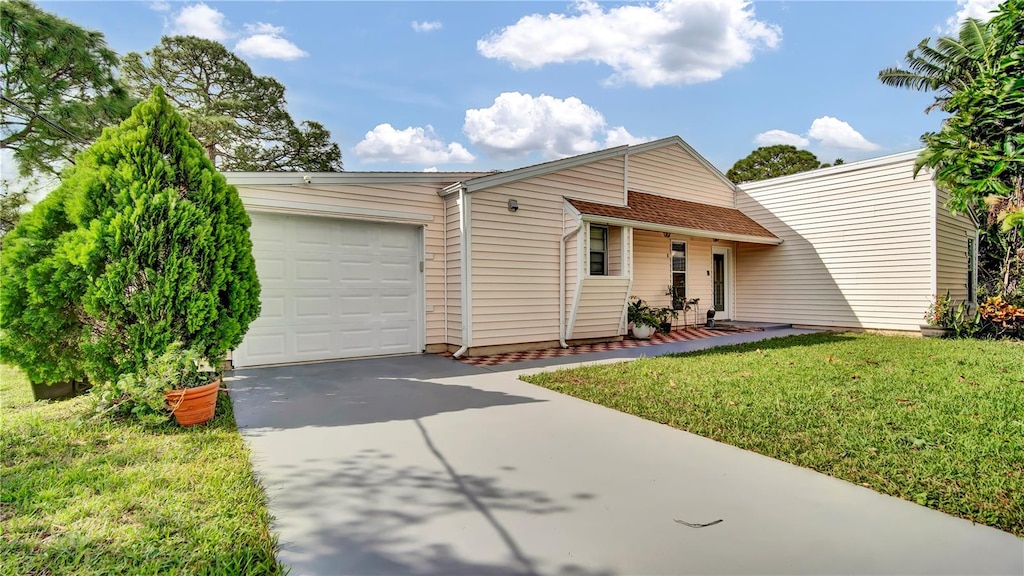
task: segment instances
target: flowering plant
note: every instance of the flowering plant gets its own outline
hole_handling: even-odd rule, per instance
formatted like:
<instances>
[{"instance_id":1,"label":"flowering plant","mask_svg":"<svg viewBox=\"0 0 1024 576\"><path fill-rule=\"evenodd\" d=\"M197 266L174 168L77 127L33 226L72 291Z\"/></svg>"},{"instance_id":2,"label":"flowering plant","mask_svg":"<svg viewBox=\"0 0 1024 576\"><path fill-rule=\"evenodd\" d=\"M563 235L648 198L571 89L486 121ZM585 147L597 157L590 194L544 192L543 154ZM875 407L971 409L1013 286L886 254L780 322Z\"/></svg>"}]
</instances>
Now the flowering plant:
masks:
<instances>
[{"instance_id":1,"label":"flowering plant","mask_svg":"<svg viewBox=\"0 0 1024 576\"><path fill-rule=\"evenodd\" d=\"M945 328L952 328L954 323L954 309L948 291L943 297L939 297L937 294L932 296L932 300L924 317L925 321L931 326L935 326Z\"/></svg>"}]
</instances>

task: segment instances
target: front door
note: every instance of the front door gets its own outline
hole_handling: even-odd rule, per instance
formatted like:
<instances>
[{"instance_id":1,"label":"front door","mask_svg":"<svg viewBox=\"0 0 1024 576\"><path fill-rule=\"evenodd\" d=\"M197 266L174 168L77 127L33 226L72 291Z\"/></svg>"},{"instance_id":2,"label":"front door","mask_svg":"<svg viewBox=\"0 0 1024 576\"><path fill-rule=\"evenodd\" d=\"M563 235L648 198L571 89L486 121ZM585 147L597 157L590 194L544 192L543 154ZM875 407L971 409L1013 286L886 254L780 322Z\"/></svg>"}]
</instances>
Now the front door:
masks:
<instances>
[{"instance_id":1,"label":"front door","mask_svg":"<svg viewBox=\"0 0 1024 576\"><path fill-rule=\"evenodd\" d=\"M715 320L731 319L731 249L724 247L713 247L713 254L712 269L713 305L716 313Z\"/></svg>"}]
</instances>

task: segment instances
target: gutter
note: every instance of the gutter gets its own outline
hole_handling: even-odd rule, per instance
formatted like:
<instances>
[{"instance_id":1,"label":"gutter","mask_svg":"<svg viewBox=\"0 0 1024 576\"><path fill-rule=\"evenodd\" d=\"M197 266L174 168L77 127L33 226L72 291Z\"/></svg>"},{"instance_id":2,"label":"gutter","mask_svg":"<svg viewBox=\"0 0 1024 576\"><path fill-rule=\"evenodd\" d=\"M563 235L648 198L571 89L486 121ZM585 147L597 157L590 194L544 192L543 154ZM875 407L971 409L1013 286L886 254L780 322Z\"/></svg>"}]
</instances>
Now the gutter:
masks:
<instances>
[{"instance_id":1,"label":"gutter","mask_svg":"<svg viewBox=\"0 0 1024 576\"><path fill-rule=\"evenodd\" d=\"M567 239L576 234L581 230L585 223L582 218L576 228L565 233L561 237L560 246L559 297L559 344L561 348L568 348L566 341L565 308L566 286L566 274L565 270L566 260L566 243Z\"/></svg>"},{"instance_id":2,"label":"gutter","mask_svg":"<svg viewBox=\"0 0 1024 576\"><path fill-rule=\"evenodd\" d=\"M461 271L462 345L453 355L454 358L459 358L466 353L471 344L471 332L472 320L471 316L472 306L470 289L471 283L471 202L465 186L460 184L458 190L460 205L460 230L461 252L460 256L462 260Z\"/></svg>"}]
</instances>

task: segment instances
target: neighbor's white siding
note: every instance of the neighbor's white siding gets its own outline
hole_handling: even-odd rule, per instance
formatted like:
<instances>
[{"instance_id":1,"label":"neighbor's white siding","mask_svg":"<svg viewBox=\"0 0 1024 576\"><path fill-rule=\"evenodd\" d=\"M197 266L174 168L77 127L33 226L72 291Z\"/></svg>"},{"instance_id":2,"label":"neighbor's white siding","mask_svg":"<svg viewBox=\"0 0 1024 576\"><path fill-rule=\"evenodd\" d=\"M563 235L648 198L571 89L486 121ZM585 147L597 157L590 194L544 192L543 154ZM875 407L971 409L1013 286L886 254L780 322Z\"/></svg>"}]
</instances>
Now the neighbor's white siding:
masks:
<instances>
[{"instance_id":1,"label":"neighbor's white siding","mask_svg":"<svg viewBox=\"0 0 1024 576\"><path fill-rule=\"evenodd\" d=\"M592 276L585 278L580 289L578 306L569 339L600 338L619 335L620 323L629 287L629 279L625 277L603 276Z\"/></svg>"},{"instance_id":2,"label":"neighbor's white siding","mask_svg":"<svg viewBox=\"0 0 1024 576\"><path fill-rule=\"evenodd\" d=\"M559 242L565 226L563 214L563 196L573 197L595 202L623 204L623 157L617 157L471 193L472 237L472 347L521 343L557 341L559 334ZM507 208L508 199L517 199L519 210L511 213Z\"/></svg>"},{"instance_id":3,"label":"neighbor's white siding","mask_svg":"<svg viewBox=\"0 0 1024 576\"><path fill-rule=\"evenodd\" d=\"M398 184L376 185L332 184L293 186L267 186L245 185L237 187L244 204L283 202L308 206L340 206L367 211L387 211L428 216L429 220L422 224L424 228L425 252L426 344L444 344L444 313L445 309L444 290L445 266L444 260L445 232L443 225L443 202L437 194L441 184ZM374 216L364 216L363 220L376 220Z\"/></svg>"},{"instance_id":4,"label":"neighbor's white siding","mask_svg":"<svg viewBox=\"0 0 1024 576\"><path fill-rule=\"evenodd\" d=\"M963 214L953 217L945 206L949 194L940 188L937 192L936 261L937 267L936 294L942 295L948 292L953 300L960 301L966 300L968 295L968 239L975 239L976 227L969 216Z\"/></svg>"},{"instance_id":5,"label":"neighbor's white siding","mask_svg":"<svg viewBox=\"0 0 1024 576\"><path fill-rule=\"evenodd\" d=\"M933 290L935 274L933 238L936 214L934 188L929 177L913 178L914 152L740 186L737 207L785 241L777 247L739 243L736 252L736 317L742 320L784 322L812 325L917 331Z\"/></svg>"},{"instance_id":6,"label":"neighbor's white siding","mask_svg":"<svg viewBox=\"0 0 1024 576\"><path fill-rule=\"evenodd\" d=\"M733 188L712 172L679 145L669 145L644 152L628 154L628 186L630 190L718 206L735 207Z\"/></svg>"}]
</instances>

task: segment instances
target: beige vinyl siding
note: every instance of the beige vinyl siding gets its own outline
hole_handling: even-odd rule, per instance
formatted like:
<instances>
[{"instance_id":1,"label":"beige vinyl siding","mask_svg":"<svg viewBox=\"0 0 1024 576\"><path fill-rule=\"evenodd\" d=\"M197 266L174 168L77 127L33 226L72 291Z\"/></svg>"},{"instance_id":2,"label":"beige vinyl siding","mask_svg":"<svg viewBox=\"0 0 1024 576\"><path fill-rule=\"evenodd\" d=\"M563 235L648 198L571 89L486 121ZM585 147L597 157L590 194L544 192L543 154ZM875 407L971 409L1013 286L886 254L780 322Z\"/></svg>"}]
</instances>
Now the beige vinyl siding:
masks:
<instances>
[{"instance_id":1,"label":"beige vinyl siding","mask_svg":"<svg viewBox=\"0 0 1024 576\"><path fill-rule=\"evenodd\" d=\"M709 238L673 235L672 241L686 241L687 249L687 299L700 298L699 306L701 310L705 310L713 304L712 279L710 272L712 268L712 246L731 246L732 242L723 242L715 243ZM671 260L667 260L666 266L671 268ZM671 282L671 278L665 285L666 290Z\"/></svg>"},{"instance_id":2,"label":"beige vinyl siding","mask_svg":"<svg viewBox=\"0 0 1024 576\"><path fill-rule=\"evenodd\" d=\"M936 263L937 267L936 294L943 295L948 292L951 298L956 301L965 301L968 296L968 239L975 239L976 229L969 216L963 214L953 217L945 206L949 196L946 191L938 188L936 207Z\"/></svg>"},{"instance_id":3,"label":"beige vinyl siding","mask_svg":"<svg viewBox=\"0 0 1024 576\"><path fill-rule=\"evenodd\" d=\"M460 199L458 193L450 194L444 199L446 232L445 236L446 254L447 263L446 267L447 295L446 307L447 321L447 344L453 344L462 345L462 312L461 289L462 285L461 252Z\"/></svg>"},{"instance_id":4,"label":"beige vinyl siding","mask_svg":"<svg viewBox=\"0 0 1024 576\"><path fill-rule=\"evenodd\" d=\"M645 301L648 305L658 307L670 305L670 297L665 294L671 281L671 262L669 256L670 247L669 239L664 237L663 233L638 229L634 229L633 236L633 246L634 276L631 296L638 297Z\"/></svg>"},{"instance_id":5,"label":"beige vinyl siding","mask_svg":"<svg viewBox=\"0 0 1024 576\"><path fill-rule=\"evenodd\" d=\"M630 190L649 193L717 206L734 207L734 193L732 188L681 147L677 145L671 145L640 153L628 154L628 182Z\"/></svg>"},{"instance_id":6,"label":"beige vinyl siding","mask_svg":"<svg viewBox=\"0 0 1024 576\"><path fill-rule=\"evenodd\" d=\"M563 195L598 202L623 204L623 160L621 156L471 193L472 283L472 347L558 340L559 334L559 243L564 228ZM516 199L520 208L516 213L507 209L507 199Z\"/></svg>"},{"instance_id":7,"label":"beige vinyl siding","mask_svg":"<svg viewBox=\"0 0 1024 576\"><path fill-rule=\"evenodd\" d=\"M424 223L425 252L428 257L425 261L426 329L426 344L444 344L444 291L445 265L444 261L445 233L443 229L443 203L438 194L439 184L418 184L357 185L341 184L264 186L246 185L237 187L243 202L263 200L331 206L340 206L370 211L390 211L428 216L432 219ZM366 216L367 221L375 219L371 216Z\"/></svg>"},{"instance_id":8,"label":"beige vinyl siding","mask_svg":"<svg viewBox=\"0 0 1024 576\"><path fill-rule=\"evenodd\" d=\"M608 244L607 249L608 253L607 274L610 276L622 276L622 232L621 227L615 226L608 226Z\"/></svg>"},{"instance_id":9,"label":"beige vinyl siding","mask_svg":"<svg viewBox=\"0 0 1024 576\"><path fill-rule=\"evenodd\" d=\"M568 326L575 297L579 275L578 270L579 263L578 258L581 234L585 233L583 227L576 234L566 239L565 278L565 326ZM579 224L580 220L576 215L566 209L563 220L563 234L575 230Z\"/></svg>"},{"instance_id":10,"label":"beige vinyl siding","mask_svg":"<svg viewBox=\"0 0 1024 576\"><path fill-rule=\"evenodd\" d=\"M584 279L580 290L578 306L569 339L599 338L619 335L620 324L626 301L626 297L629 286L629 279L625 277L602 277L592 276Z\"/></svg>"},{"instance_id":11,"label":"beige vinyl siding","mask_svg":"<svg viewBox=\"0 0 1024 576\"><path fill-rule=\"evenodd\" d=\"M634 229L634 281L630 296L639 297L652 306L671 306L671 298L666 294L672 282L670 253L671 249L670 240L664 237L663 233ZM712 262L712 246L734 246L731 242L715 243L709 238L672 235L671 241L687 243L687 298L700 298L699 311L705 311L713 302L711 270ZM692 322L692 313L688 320Z\"/></svg>"},{"instance_id":12,"label":"beige vinyl siding","mask_svg":"<svg viewBox=\"0 0 1024 576\"><path fill-rule=\"evenodd\" d=\"M868 161L865 166L847 165L818 172L742 185L737 207L785 241L777 247L740 243L736 250L735 315L740 320L784 322L813 325L878 329L917 330L929 301L933 283L933 233L935 205L932 183L927 177L913 179L913 155L902 154L892 160Z\"/></svg>"}]
</instances>

